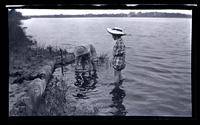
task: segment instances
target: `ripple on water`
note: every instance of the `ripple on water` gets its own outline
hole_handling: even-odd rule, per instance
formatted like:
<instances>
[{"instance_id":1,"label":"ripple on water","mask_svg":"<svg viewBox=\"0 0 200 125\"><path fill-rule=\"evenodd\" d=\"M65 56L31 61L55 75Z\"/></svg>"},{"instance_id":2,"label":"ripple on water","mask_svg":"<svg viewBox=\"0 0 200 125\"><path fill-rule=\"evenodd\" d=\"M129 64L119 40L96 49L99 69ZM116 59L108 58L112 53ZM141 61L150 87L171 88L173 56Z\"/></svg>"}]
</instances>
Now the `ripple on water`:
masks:
<instances>
[{"instance_id":1,"label":"ripple on water","mask_svg":"<svg viewBox=\"0 0 200 125\"><path fill-rule=\"evenodd\" d=\"M49 19L45 18L35 18L23 21L23 25L28 28L26 30L28 35L32 35L41 45L46 41L46 45L54 45L63 44L64 40L67 48L78 44L87 43L91 40L95 44L98 54L112 51L113 42L110 42L111 38L109 34L105 35L105 27L107 27L114 22L124 27L127 33L134 33L131 35L123 37L126 45L126 56L127 66L122 72L126 78L122 84L122 88L126 94L119 106L124 107L128 111L126 115L143 116L148 116L153 115L157 116L164 115L162 116L169 115L186 116L191 115L191 51L190 47L191 29L191 19L178 19L174 18L170 19L160 18L124 18L123 20L120 18L76 18L54 18ZM114 78L113 75L113 68L99 68L98 75L98 82L93 90L87 88L83 94L87 95L88 104L99 106L99 115L114 115L118 111L117 108L111 108L110 105L113 104L112 95L108 94L116 87L113 83ZM65 75L65 80L70 82L69 86L73 89L78 89L78 87L73 85L74 81L74 70L69 69ZM55 75L59 78L62 76L59 69ZM76 28L80 29L78 35ZM98 27L99 30L94 30ZM52 23L51 27L48 26ZM61 31L58 34L57 31ZM67 21L68 23L63 23Z\"/></svg>"}]
</instances>

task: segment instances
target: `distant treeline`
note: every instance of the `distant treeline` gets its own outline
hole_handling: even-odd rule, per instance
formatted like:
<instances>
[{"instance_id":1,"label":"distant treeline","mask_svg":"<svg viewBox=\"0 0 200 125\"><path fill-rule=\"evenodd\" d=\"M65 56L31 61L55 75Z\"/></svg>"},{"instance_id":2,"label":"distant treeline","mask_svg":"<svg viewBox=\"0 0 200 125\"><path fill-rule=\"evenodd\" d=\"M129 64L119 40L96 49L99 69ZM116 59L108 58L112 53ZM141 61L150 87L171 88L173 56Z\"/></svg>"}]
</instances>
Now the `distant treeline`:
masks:
<instances>
[{"instance_id":1,"label":"distant treeline","mask_svg":"<svg viewBox=\"0 0 200 125\"><path fill-rule=\"evenodd\" d=\"M12 10L8 10L8 17L9 21L17 22L20 23L20 20L24 19L28 19L28 17L24 16L23 16L21 12L18 12L14 9L10 9Z\"/></svg>"},{"instance_id":2,"label":"distant treeline","mask_svg":"<svg viewBox=\"0 0 200 125\"><path fill-rule=\"evenodd\" d=\"M174 18L191 18L192 16L190 15L178 13L172 13L156 12L148 12L142 13L143 12L134 13L136 12L131 12L128 14L123 13L115 14L92 14L76 15L62 15L64 14L56 15L45 15L31 16L27 16L27 18L33 18L31 17L38 18L36 17L40 18L42 17L55 18L60 18L75 17L167 17L171 18L169 17Z\"/></svg>"}]
</instances>

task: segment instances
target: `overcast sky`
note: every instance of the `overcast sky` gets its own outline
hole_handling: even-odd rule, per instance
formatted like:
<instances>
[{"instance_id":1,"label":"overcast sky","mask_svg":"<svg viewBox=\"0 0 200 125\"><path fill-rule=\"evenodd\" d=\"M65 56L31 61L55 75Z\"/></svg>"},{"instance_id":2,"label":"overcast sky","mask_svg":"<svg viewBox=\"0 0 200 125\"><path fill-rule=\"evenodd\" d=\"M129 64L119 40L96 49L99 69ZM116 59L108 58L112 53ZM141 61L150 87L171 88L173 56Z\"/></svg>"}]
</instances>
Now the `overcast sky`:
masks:
<instances>
[{"instance_id":1,"label":"overcast sky","mask_svg":"<svg viewBox=\"0 0 200 125\"><path fill-rule=\"evenodd\" d=\"M109 14L114 13L112 14L122 13L126 13L126 14L130 12L160 12L175 13L179 13L188 14L192 15L192 11L190 10L166 10L168 9L164 10L124 10L116 9L110 10L112 9L106 10L92 10L80 9L82 10L78 9L65 9L67 10L61 9L17 9L17 11L21 12L23 16L32 15L53 15L60 14L67 15L84 14Z\"/></svg>"}]
</instances>

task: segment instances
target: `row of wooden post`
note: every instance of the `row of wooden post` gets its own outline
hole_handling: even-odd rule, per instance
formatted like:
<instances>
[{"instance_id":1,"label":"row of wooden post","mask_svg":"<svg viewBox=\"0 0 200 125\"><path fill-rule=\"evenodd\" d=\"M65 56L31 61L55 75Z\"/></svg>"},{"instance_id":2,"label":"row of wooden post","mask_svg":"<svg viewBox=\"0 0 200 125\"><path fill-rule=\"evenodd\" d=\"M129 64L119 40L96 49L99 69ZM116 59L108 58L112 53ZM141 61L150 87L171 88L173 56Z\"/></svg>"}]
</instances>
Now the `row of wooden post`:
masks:
<instances>
[{"instance_id":1,"label":"row of wooden post","mask_svg":"<svg viewBox=\"0 0 200 125\"><path fill-rule=\"evenodd\" d=\"M62 75L64 75L63 64L63 52L61 48L60 50L61 62L61 71Z\"/></svg>"},{"instance_id":2,"label":"row of wooden post","mask_svg":"<svg viewBox=\"0 0 200 125\"><path fill-rule=\"evenodd\" d=\"M60 49L60 53L61 61L61 71L62 75L64 75L64 71L63 64L64 66L63 57L63 51L64 50ZM107 63L108 66L106 67L111 67L112 66L111 62L107 62L108 64Z\"/></svg>"}]
</instances>

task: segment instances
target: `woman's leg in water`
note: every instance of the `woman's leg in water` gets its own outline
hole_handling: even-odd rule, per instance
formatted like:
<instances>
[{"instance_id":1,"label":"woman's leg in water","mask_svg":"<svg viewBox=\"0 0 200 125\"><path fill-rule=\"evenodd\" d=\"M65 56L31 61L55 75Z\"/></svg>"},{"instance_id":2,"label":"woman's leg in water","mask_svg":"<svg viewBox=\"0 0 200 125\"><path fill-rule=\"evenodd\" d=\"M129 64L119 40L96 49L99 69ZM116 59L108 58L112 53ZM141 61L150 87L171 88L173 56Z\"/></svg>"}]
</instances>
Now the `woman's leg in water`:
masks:
<instances>
[{"instance_id":1,"label":"woman's leg in water","mask_svg":"<svg viewBox=\"0 0 200 125\"><path fill-rule=\"evenodd\" d=\"M91 75L92 68L92 64L90 59L88 60L89 68L89 75Z\"/></svg>"},{"instance_id":2,"label":"woman's leg in water","mask_svg":"<svg viewBox=\"0 0 200 125\"><path fill-rule=\"evenodd\" d=\"M121 71L119 76L120 80L119 78L120 81L125 79L126 78L122 75Z\"/></svg>"},{"instance_id":3,"label":"woman's leg in water","mask_svg":"<svg viewBox=\"0 0 200 125\"><path fill-rule=\"evenodd\" d=\"M96 70L96 65L94 61L95 60L91 60L92 67L95 72Z\"/></svg>"},{"instance_id":4,"label":"woman's leg in water","mask_svg":"<svg viewBox=\"0 0 200 125\"><path fill-rule=\"evenodd\" d=\"M80 62L80 57L78 56L76 57L75 58L75 69L77 69Z\"/></svg>"},{"instance_id":5,"label":"woman's leg in water","mask_svg":"<svg viewBox=\"0 0 200 125\"><path fill-rule=\"evenodd\" d=\"M118 84L120 80L120 77L121 71L114 70L114 79L116 84Z\"/></svg>"},{"instance_id":6,"label":"woman's leg in water","mask_svg":"<svg viewBox=\"0 0 200 125\"><path fill-rule=\"evenodd\" d=\"M85 60L83 56L81 56L81 65L83 70L85 70Z\"/></svg>"}]
</instances>

